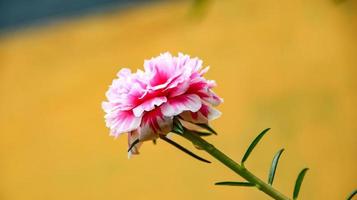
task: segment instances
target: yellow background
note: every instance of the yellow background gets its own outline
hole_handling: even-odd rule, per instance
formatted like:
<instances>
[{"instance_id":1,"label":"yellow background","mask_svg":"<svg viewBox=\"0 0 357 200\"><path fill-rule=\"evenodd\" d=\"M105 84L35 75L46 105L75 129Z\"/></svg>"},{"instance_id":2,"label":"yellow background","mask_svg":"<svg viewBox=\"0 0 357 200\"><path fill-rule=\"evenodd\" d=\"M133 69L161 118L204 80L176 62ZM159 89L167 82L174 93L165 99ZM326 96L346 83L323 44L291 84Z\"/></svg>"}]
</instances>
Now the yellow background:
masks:
<instances>
[{"instance_id":1,"label":"yellow background","mask_svg":"<svg viewBox=\"0 0 357 200\"><path fill-rule=\"evenodd\" d=\"M192 14L191 2L159 3L117 12L111 12L55 22L44 26L27 28L0 36L0 200L25 200L104 199L109 200L140 199L269 199L263 193L251 188L225 187L213 186L214 181L242 180L202 151L197 153L214 161L211 165L196 161L160 140L156 146L149 142L142 146L141 155L128 160L126 152L126 135L116 140L108 136L108 131L104 124L101 103L105 98L104 94L120 67L142 68L143 60L155 56L164 51L183 52L203 59L205 65L212 66L206 77L217 80L218 86L215 91L226 100L219 108L224 114L212 124L219 134L208 139L233 158L239 160L252 139L267 126L272 128L247 161L247 167L265 180L273 154L282 146L286 149L280 161L274 185L286 194L291 195L296 176L303 167L311 167L304 181L300 195L301 199L344 199L357 185L357 122L357 78L357 52L356 1L351 0L341 1L318 0L312 1L218 1L212 1L198 14ZM174 136L175 140L196 151L184 140Z\"/></svg>"}]
</instances>

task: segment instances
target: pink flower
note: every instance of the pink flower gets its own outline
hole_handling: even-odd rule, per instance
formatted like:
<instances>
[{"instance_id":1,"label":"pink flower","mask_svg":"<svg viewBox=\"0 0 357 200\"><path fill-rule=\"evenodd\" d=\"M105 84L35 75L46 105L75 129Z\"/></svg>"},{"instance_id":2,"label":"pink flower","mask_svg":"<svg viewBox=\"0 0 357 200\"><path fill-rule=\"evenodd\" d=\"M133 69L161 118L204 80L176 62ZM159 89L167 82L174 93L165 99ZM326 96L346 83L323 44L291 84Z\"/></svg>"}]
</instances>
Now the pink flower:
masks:
<instances>
[{"instance_id":1,"label":"pink flower","mask_svg":"<svg viewBox=\"0 0 357 200\"><path fill-rule=\"evenodd\" d=\"M170 53L164 53L157 57L144 61L144 71L138 69L136 73L132 73L129 69L124 68L117 74L118 78L113 80L112 84L106 94L107 100L101 104L106 113L105 117L106 125L110 130L111 135L116 137L123 133L128 133L128 140L129 146L138 139L141 141L132 148L128 155L139 154L138 149L143 141L158 139L159 134L165 135L172 130L174 116L179 116L184 120L194 123L206 123L220 116L221 113L213 107L218 105L223 101L211 90L215 85L215 81L207 80L202 76L208 71L208 66L202 70L202 61L197 58L190 58L190 56L179 53L177 57L173 57Z\"/></svg>"}]
</instances>

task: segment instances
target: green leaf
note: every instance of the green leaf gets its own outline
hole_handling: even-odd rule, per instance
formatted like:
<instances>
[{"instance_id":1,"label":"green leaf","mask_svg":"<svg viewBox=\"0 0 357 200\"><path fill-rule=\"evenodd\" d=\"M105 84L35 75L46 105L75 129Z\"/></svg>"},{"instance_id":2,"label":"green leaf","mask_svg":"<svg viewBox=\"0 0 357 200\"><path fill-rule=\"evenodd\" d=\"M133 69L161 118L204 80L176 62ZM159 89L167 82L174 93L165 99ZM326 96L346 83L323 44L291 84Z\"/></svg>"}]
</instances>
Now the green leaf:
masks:
<instances>
[{"instance_id":1,"label":"green leaf","mask_svg":"<svg viewBox=\"0 0 357 200\"><path fill-rule=\"evenodd\" d=\"M348 196L346 200L352 200L352 199L357 193L357 189L355 190Z\"/></svg>"},{"instance_id":2,"label":"green leaf","mask_svg":"<svg viewBox=\"0 0 357 200\"><path fill-rule=\"evenodd\" d=\"M268 129L263 130L254 140L250 145L248 148L241 161L241 162L243 166L245 161L246 161L253 150L258 143L267 132L268 130L269 132L270 128L266 128Z\"/></svg>"},{"instance_id":3,"label":"green leaf","mask_svg":"<svg viewBox=\"0 0 357 200\"><path fill-rule=\"evenodd\" d=\"M232 186L239 186L250 187L254 186L254 184L247 182L236 182L227 181L223 182L219 182L215 183L215 185L219 185Z\"/></svg>"},{"instance_id":4,"label":"green leaf","mask_svg":"<svg viewBox=\"0 0 357 200\"><path fill-rule=\"evenodd\" d=\"M137 144L140 142L139 139L136 139L131 145L128 150L128 152Z\"/></svg>"},{"instance_id":5,"label":"green leaf","mask_svg":"<svg viewBox=\"0 0 357 200\"><path fill-rule=\"evenodd\" d=\"M293 195L293 199L296 200L299 194L300 189L305 175L308 169L309 168L304 168L299 174L295 184Z\"/></svg>"},{"instance_id":6,"label":"green leaf","mask_svg":"<svg viewBox=\"0 0 357 200\"><path fill-rule=\"evenodd\" d=\"M182 134L184 130L184 128L181 123L177 117L176 116L173 120L173 127L172 132L179 134Z\"/></svg>"},{"instance_id":7,"label":"green leaf","mask_svg":"<svg viewBox=\"0 0 357 200\"><path fill-rule=\"evenodd\" d=\"M159 135L161 139L170 144L174 146L180 150L196 159L206 163L211 163L211 162L197 155L185 148L179 144L162 135Z\"/></svg>"},{"instance_id":8,"label":"green leaf","mask_svg":"<svg viewBox=\"0 0 357 200\"><path fill-rule=\"evenodd\" d=\"M191 132L200 136L209 136L213 134L214 133L208 132L204 132L192 130L188 130Z\"/></svg>"},{"instance_id":9,"label":"green leaf","mask_svg":"<svg viewBox=\"0 0 357 200\"><path fill-rule=\"evenodd\" d=\"M217 135L217 132L207 124L203 123L197 123L194 125L196 125L216 135Z\"/></svg>"},{"instance_id":10,"label":"green leaf","mask_svg":"<svg viewBox=\"0 0 357 200\"><path fill-rule=\"evenodd\" d=\"M268 180L268 184L272 185L274 180L275 174L279 160L280 157L284 150L285 149L280 149L275 155L272 161L271 167L269 173Z\"/></svg>"}]
</instances>

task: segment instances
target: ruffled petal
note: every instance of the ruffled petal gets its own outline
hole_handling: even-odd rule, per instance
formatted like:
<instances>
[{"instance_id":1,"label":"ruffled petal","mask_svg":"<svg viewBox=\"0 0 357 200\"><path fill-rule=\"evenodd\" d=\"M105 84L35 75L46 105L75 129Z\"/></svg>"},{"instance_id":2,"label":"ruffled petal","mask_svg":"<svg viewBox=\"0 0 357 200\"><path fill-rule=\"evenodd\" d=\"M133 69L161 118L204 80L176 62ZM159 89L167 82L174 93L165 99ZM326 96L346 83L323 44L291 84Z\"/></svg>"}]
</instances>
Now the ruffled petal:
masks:
<instances>
[{"instance_id":1,"label":"ruffled petal","mask_svg":"<svg viewBox=\"0 0 357 200\"><path fill-rule=\"evenodd\" d=\"M174 97L179 96L185 93L188 89L190 85L188 81L182 81L184 82L180 83L175 87L172 87L174 88L168 90L168 96L170 97Z\"/></svg>"},{"instance_id":2,"label":"ruffled petal","mask_svg":"<svg viewBox=\"0 0 357 200\"><path fill-rule=\"evenodd\" d=\"M132 111L118 111L110 113L109 113L105 115L107 127L111 129L111 135L116 137L120 135L122 133L124 133L135 130L139 127L141 120L142 117L135 117Z\"/></svg>"},{"instance_id":3,"label":"ruffled petal","mask_svg":"<svg viewBox=\"0 0 357 200\"><path fill-rule=\"evenodd\" d=\"M217 118L221 115L221 112L214 108L206 104L202 104L202 106L199 111L195 112L190 112L188 111L184 112L181 114L179 115L186 121L188 121L194 123L208 123L208 122Z\"/></svg>"},{"instance_id":4,"label":"ruffled petal","mask_svg":"<svg viewBox=\"0 0 357 200\"><path fill-rule=\"evenodd\" d=\"M202 99L213 106L217 106L223 102L223 99L216 95L213 91L209 90L208 89L207 96L203 97L201 97Z\"/></svg>"},{"instance_id":5,"label":"ruffled petal","mask_svg":"<svg viewBox=\"0 0 357 200\"><path fill-rule=\"evenodd\" d=\"M161 110L164 116L172 117L180 114L184 111L186 111L197 112L201 107L201 100L199 96L195 94L186 94L188 95L184 95L178 96L168 100L166 103L161 106Z\"/></svg>"},{"instance_id":6,"label":"ruffled petal","mask_svg":"<svg viewBox=\"0 0 357 200\"><path fill-rule=\"evenodd\" d=\"M164 116L159 108L157 108L153 110L144 114L141 125L140 124L139 131L139 137L140 141L143 141L157 139L160 133L161 134L165 135L168 133L172 130L173 122L173 117L168 117Z\"/></svg>"},{"instance_id":7,"label":"ruffled petal","mask_svg":"<svg viewBox=\"0 0 357 200\"><path fill-rule=\"evenodd\" d=\"M150 111L154 109L156 107L154 106L159 106L167 101L167 98L165 97L154 97L153 99L147 100L138 106L133 109L133 112L136 117L142 116L143 112L146 111Z\"/></svg>"}]
</instances>

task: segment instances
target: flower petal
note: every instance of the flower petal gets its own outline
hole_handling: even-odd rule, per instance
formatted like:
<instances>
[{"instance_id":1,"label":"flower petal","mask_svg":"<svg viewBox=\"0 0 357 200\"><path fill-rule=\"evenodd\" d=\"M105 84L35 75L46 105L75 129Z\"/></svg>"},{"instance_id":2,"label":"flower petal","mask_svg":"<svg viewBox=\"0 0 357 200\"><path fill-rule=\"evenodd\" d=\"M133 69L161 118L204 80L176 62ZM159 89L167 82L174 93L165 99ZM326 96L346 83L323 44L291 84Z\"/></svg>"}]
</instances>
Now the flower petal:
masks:
<instances>
[{"instance_id":1,"label":"flower petal","mask_svg":"<svg viewBox=\"0 0 357 200\"><path fill-rule=\"evenodd\" d=\"M170 117L178 115L184 111L185 111L197 112L201 107L201 100L199 96L195 94L188 94L184 95L178 96L177 97L170 99L164 104L161 106L161 110L164 116L168 116Z\"/></svg>"},{"instance_id":2,"label":"flower petal","mask_svg":"<svg viewBox=\"0 0 357 200\"><path fill-rule=\"evenodd\" d=\"M168 133L172 130L173 118L171 117L167 117L163 116L163 115L160 108L157 108L153 110L144 114L141 125L140 124L139 131L139 137L140 141L143 141L157 139L160 133L161 134L165 135Z\"/></svg>"},{"instance_id":3,"label":"flower petal","mask_svg":"<svg viewBox=\"0 0 357 200\"><path fill-rule=\"evenodd\" d=\"M201 97L203 100L210 104L214 106L217 106L223 102L223 99L217 96L213 91L209 90L207 94L210 96L202 97Z\"/></svg>"},{"instance_id":4,"label":"flower petal","mask_svg":"<svg viewBox=\"0 0 357 200\"><path fill-rule=\"evenodd\" d=\"M141 117L135 117L132 111L118 111L110 113L109 113L105 116L106 120L106 123L107 127L111 129L111 135L116 137L120 135L122 133L128 132L137 129L139 126L141 121Z\"/></svg>"},{"instance_id":5,"label":"flower petal","mask_svg":"<svg viewBox=\"0 0 357 200\"><path fill-rule=\"evenodd\" d=\"M184 112L181 114L179 115L185 120L194 123L208 123L208 122L217 118L221 115L221 112L214 108L208 105L203 103L202 106L198 112L190 112L188 111Z\"/></svg>"},{"instance_id":6,"label":"flower petal","mask_svg":"<svg viewBox=\"0 0 357 200\"><path fill-rule=\"evenodd\" d=\"M133 112L136 117L138 117L142 115L144 111L150 111L154 109L156 107L154 106L159 106L167 101L167 98L165 97L154 97L153 99L147 100L138 106L133 109Z\"/></svg>"},{"instance_id":7,"label":"flower petal","mask_svg":"<svg viewBox=\"0 0 357 200\"><path fill-rule=\"evenodd\" d=\"M180 83L174 87L170 89L169 90L169 97L174 97L184 94L188 89L190 85L188 81L182 81L184 82Z\"/></svg>"}]
</instances>

